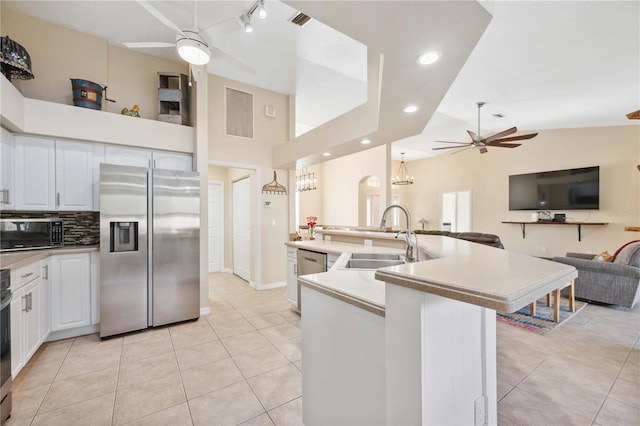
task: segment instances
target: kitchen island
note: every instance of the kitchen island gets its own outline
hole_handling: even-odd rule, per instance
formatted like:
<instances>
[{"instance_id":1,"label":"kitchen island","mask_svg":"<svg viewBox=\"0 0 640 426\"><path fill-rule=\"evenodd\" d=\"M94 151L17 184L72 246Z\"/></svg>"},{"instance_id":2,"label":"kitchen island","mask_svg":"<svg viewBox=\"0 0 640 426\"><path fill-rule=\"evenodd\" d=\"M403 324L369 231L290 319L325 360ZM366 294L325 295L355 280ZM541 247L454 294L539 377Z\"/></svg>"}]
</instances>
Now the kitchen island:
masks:
<instances>
[{"instance_id":1,"label":"kitchen island","mask_svg":"<svg viewBox=\"0 0 640 426\"><path fill-rule=\"evenodd\" d=\"M577 270L565 265L443 236L419 235L418 240L419 258L427 260L369 271L342 269L347 252L341 256L329 272L299 277L305 309L302 314L304 424L497 424L496 375L496 339L495 310L512 312L563 286L577 276ZM373 246L398 246L393 234L336 230L322 232L338 243L352 242L351 252L359 252L358 240L372 240ZM375 312L351 301L361 301L371 306L373 294L380 309Z\"/></svg>"}]
</instances>

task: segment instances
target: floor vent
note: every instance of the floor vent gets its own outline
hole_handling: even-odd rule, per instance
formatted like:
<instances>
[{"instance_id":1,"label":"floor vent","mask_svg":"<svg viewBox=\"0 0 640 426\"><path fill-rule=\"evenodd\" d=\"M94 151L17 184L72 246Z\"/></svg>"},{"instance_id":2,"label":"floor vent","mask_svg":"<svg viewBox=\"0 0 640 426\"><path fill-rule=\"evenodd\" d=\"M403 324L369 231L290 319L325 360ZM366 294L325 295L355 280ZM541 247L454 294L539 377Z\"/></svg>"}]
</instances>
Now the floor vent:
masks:
<instances>
[{"instance_id":1,"label":"floor vent","mask_svg":"<svg viewBox=\"0 0 640 426\"><path fill-rule=\"evenodd\" d=\"M254 126L253 123L253 94L226 87L225 90L225 135L234 136L253 139Z\"/></svg>"},{"instance_id":2,"label":"floor vent","mask_svg":"<svg viewBox=\"0 0 640 426\"><path fill-rule=\"evenodd\" d=\"M307 23L307 22L312 18L307 15L301 12L300 12L293 16L290 20L290 22L301 27Z\"/></svg>"}]
</instances>

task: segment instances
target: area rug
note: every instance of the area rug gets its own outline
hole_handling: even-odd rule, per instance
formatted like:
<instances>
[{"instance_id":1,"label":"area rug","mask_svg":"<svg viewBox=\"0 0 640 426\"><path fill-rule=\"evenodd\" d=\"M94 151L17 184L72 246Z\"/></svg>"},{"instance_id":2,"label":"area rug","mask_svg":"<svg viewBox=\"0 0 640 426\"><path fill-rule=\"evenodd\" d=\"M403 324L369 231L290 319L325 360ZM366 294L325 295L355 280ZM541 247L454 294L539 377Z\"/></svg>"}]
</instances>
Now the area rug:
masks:
<instances>
[{"instance_id":1,"label":"area rug","mask_svg":"<svg viewBox=\"0 0 640 426\"><path fill-rule=\"evenodd\" d=\"M537 301L536 311L536 315L532 318L528 305L513 313L508 314L500 312L496 312L497 316L497 321L523 329L541 334L545 334L551 331L568 320L588 303L575 300L575 312L569 312L569 299L562 297L560 299L560 320L558 324L553 321L553 308L546 305L546 296Z\"/></svg>"}]
</instances>

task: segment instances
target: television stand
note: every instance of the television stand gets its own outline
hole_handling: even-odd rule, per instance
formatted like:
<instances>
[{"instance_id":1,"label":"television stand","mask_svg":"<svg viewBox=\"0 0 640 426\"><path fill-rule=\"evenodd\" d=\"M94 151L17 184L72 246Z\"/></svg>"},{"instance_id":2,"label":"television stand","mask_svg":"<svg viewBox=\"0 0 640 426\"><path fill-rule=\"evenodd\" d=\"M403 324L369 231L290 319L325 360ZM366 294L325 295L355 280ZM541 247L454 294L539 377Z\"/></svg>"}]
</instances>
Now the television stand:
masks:
<instances>
[{"instance_id":1,"label":"television stand","mask_svg":"<svg viewBox=\"0 0 640 426\"><path fill-rule=\"evenodd\" d=\"M573 225L577 226L578 234L578 241L581 241L581 227L584 225L592 225L603 226L609 224L604 222L564 222L542 221L538 221L534 222L530 221L504 221L501 223L508 224L519 224L521 227L523 240L526 236L526 225Z\"/></svg>"}]
</instances>

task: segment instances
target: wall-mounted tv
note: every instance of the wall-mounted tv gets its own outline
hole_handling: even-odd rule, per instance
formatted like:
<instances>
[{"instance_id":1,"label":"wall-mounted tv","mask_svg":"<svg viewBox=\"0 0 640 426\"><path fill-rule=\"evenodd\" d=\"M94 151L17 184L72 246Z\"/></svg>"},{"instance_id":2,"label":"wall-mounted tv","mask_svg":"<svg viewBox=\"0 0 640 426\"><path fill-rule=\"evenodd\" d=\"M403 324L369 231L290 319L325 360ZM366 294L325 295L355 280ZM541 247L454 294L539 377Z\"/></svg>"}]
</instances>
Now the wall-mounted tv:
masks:
<instances>
[{"instance_id":1,"label":"wall-mounted tv","mask_svg":"<svg viewBox=\"0 0 640 426\"><path fill-rule=\"evenodd\" d=\"M599 209L599 166L581 168L514 175L509 176L509 210L581 210L585 209L594 210Z\"/></svg>"}]
</instances>

